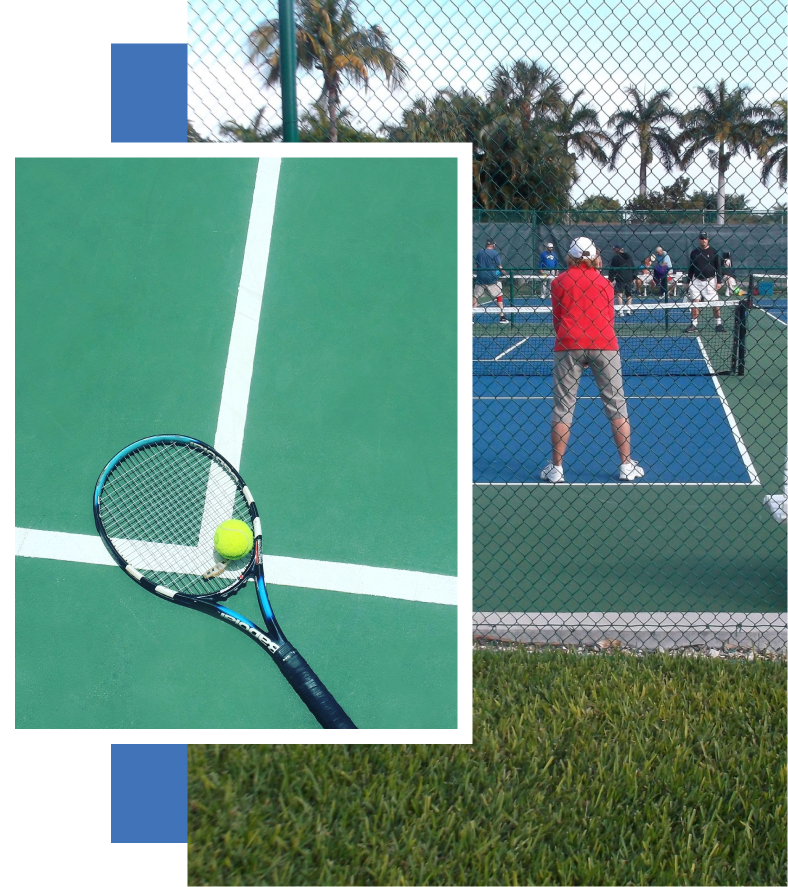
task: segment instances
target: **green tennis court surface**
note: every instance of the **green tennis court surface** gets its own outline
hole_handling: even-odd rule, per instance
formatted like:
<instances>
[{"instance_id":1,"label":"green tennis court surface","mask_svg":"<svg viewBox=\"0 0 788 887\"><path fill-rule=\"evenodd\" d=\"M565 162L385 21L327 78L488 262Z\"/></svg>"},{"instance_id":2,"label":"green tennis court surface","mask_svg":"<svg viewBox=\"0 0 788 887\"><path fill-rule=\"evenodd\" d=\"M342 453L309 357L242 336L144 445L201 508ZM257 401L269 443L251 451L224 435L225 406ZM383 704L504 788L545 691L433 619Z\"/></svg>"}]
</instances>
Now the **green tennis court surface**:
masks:
<instances>
[{"instance_id":1,"label":"green tennis court surface","mask_svg":"<svg viewBox=\"0 0 788 887\"><path fill-rule=\"evenodd\" d=\"M175 432L214 442L229 395L223 390L258 169L257 160L26 160L17 162L16 443L16 527L27 530L25 556L16 558L17 727L311 727L315 724L266 655L239 632L149 595L115 568L93 562L91 495L100 470L121 447L150 434ZM241 428L242 454L238 466L261 508L264 553L271 556L270 592L275 612L286 633L361 727L457 727L456 606L440 598L407 600L411 575L447 589L456 573L456 334L453 326L424 325L413 304L429 304L437 318L455 314L457 285L456 161L439 159L285 160L281 164L245 419L228 409L230 437ZM368 594L336 591L352 567L369 568ZM322 567L338 574L325 584L275 580ZM253 621L260 615L250 586L229 603ZM403 577L402 595L376 596L374 579Z\"/></svg>"}]
</instances>

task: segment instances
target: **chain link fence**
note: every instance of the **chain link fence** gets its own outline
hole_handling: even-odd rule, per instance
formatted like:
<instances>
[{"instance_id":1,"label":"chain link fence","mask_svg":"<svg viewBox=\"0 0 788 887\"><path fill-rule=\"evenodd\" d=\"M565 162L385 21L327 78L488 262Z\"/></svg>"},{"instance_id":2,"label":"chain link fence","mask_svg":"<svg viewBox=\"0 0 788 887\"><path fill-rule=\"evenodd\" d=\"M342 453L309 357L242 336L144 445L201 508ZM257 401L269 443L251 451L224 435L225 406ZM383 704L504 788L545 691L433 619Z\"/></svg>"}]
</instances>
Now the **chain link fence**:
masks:
<instances>
[{"instance_id":1,"label":"chain link fence","mask_svg":"<svg viewBox=\"0 0 788 887\"><path fill-rule=\"evenodd\" d=\"M611 2L523 3L295 0L297 117L300 141L460 141L473 143L474 270L468 281L469 321L473 289L474 412L475 630L480 642L637 647L786 648L786 202L785 7L771 0L742 4ZM282 138L278 4L261 0L190 1L190 141L274 141ZM621 359L622 378L611 383L626 402L628 428L622 450L621 409L585 369L570 412L565 393L554 380L557 287L567 293L565 271L577 266L616 302L610 313ZM622 479L621 461L638 464L645 474ZM578 261L569 253L583 237L593 245ZM562 471L542 479L550 465Z\"/></svg>"}]
</instances>

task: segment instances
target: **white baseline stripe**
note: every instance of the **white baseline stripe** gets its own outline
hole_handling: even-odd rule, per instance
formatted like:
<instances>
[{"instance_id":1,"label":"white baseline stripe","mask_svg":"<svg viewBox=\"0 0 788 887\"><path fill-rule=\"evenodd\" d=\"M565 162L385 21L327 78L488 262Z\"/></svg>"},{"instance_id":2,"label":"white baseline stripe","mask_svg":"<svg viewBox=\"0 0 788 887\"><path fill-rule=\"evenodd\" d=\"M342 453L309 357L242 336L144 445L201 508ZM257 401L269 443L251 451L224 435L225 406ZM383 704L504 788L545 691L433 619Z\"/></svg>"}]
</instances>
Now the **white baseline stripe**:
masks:
<instances>
[{"instance_id":1,"label":"white baseline stripe","mask_svg":"<svg viewBox=\"0 0 788 887\"><path fill-rule=\"evenodd\" d=\"M268 555L264 560L267 581L273 584L394 598L420 602L457 605L457 577L413 571ZM19 528L15 528L15 552L17 556L39 558L102 565L116 565L98 536Z\"/></svg>"},{"instance_id":2,"label":"white baseline stripe","mask_svg":"<svg viewBox=\"0 0 788 887\"><path fill-rule=\"evenodd\" d=\"M233 466L240 465L248 403L261 308L266 277L281 159L261 158L259 160L235 313L225 373L214 446Z\"/></svg>"}]
</instances>

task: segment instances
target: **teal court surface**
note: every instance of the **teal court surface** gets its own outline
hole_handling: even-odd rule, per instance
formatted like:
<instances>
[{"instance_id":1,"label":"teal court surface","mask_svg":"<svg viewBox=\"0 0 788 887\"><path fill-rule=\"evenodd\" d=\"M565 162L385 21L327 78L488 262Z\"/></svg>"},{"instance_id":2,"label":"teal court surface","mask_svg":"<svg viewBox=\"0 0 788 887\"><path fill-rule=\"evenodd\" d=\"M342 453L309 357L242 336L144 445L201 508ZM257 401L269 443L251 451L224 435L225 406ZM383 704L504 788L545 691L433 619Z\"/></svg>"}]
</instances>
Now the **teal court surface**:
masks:
<instances>
[{"instance_id":1,"label":"teal court surface","mask_svg":"<svg viewBox=\"0 0 788 887\"><path fill-rule=\"evenodd\" d=\"M113 455L134 440L160 433L185 434L209 442L239 468L261 511L264 561L273 608L284 631L360 728L457 728L457 347L455 326L425 326L420 308L428 303L440 317L457 311L457 162L453 159L200 159L20 160L16 170L16 726L23 728L311 728L317 725L267 655L239 631L147 593L111 564L93 525L91 499L98 474ZM254 622L260 618L251 584L227 603Z\"/></svg>"}]
</instances>

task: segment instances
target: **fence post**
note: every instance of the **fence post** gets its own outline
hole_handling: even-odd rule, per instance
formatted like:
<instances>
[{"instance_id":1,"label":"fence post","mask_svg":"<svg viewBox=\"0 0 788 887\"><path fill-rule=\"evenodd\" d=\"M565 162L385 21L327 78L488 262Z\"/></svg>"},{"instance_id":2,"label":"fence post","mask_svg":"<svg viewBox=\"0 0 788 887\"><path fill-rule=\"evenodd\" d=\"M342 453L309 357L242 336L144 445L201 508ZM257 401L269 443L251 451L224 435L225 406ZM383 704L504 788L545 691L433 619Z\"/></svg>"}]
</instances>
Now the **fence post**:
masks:
<instances>
[{"instance_id":1,"label":"fence post","mask_svg":"<svg viewBox=\"0 0 788 887\"><path fill-rule=\"evenodd\" d=\"M538 255L538 211L534 209L532 212L532 220L531 224L532 236L532 246L531 273L535 273L535 269L537 269L538 263L537 259Z\"/></svg>"},{"instance_id":2,"label":"fence post","mask_svg":"<svg viewBox=\"0 0 788 887\"><path fill-rule=\"evenodd\" d=\"M293 0L279 0L280 75L282 91L282 108L283 142L299 142L296 97L296 45Z\"/></svg>"}]
</instances>

